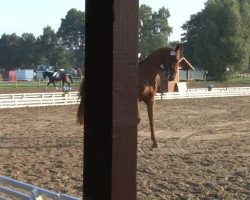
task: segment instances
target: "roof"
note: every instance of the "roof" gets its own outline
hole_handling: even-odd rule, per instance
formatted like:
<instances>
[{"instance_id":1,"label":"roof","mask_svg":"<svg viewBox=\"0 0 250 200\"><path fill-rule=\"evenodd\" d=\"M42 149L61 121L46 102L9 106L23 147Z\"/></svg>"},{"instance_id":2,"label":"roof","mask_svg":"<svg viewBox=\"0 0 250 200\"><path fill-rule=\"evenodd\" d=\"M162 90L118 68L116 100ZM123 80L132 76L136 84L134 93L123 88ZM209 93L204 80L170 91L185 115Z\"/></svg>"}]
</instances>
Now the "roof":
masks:
<instances>
[{"instance_id":1,"label":"roof","mask_svg":"<svg viewBox=\"0 0 250 200\"><path fill-rule=\"evenodd\" d=\"M179 61L179 66L180 70L194 70L194 67L190 64L186 58L182 57Z\"/></svg>"}]
</instances>

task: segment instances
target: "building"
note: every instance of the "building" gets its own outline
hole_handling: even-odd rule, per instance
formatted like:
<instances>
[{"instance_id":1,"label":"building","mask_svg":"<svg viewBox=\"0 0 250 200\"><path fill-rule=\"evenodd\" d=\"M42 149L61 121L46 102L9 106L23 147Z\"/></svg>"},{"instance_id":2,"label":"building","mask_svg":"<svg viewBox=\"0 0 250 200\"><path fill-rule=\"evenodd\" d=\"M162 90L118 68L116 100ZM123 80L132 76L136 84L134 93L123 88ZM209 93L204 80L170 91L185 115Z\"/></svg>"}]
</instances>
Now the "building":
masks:
<instances>
[{"instance_id":1,"label":"building","mask_svg":"<svg viewBox=\"0 0 250 200\"><path fill-rule=\"evenodd\" d=\"M15 70L16 80L19 81L30 81L34 80L34 71L30 69L17 69L19 70Z\"/></svg>"},{"instance_id":2,"label":"building","mask_svg":"<svg viewBox=\"0 0 250 200\"><path fill-rule=\"evenodd\" d=\"M183 57L179 62L179 67L178 65L177 71L174 77L174 80L170 81L167 82L167 91L170 92L175 92L179 91L178 87L178 83L180 83L180 73L181 71L183 76L183 73L185 77L184 80L181 85L186 85L186 81L187 83L190 79L188 78L190 77L189 74L191 70L194 70L194 68L189 62L186 58Z\"/></svg>"},{"instance_id":3,"label":"building","mask_svg":"<svg viewBox=\"0 0 250 200\"><path fill-rule=\"evenodd\" d=\"M1 71L2 79L4 81L15 81L16 80L16 76L15 71L11 71L13 70L9 71Z\"/></svg>"}]
</instances>

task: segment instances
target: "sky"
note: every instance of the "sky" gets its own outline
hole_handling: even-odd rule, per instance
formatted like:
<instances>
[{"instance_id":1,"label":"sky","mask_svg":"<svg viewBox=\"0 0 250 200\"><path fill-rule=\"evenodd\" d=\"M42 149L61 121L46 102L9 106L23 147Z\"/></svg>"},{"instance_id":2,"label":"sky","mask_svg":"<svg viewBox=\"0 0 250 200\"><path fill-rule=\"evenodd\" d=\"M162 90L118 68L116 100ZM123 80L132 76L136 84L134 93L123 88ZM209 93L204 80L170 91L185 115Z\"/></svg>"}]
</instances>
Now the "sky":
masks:
<instances>
[{"instance_id":1,"label":"sky","mask_svg":"<svg viewBox=\"0 0 250 200\"><path fill-rule=\"evenodd\" d=\"M185 22L189 20L191 15L195 14L203 9L204 9L204 5L207 0L139 0L141 6L142 3L151 7L153 11L158 11L160 7L161 8L164 7L168 9L170 13L169 24L169 25L173 30L170 36L169 40L172 41L180 41L182 31L181 27Z\"/></svg>"},{"instance_id":2,"label":"sky","mask_svg":"<svg viewBox=\"0 0 250 200\"><path fill-rule=\"evenodd\" d=\"M0 25L1 23L0 32L0 37L4 33L8 34L15 33L20 36L24 33L33 33L36 37L43 34L43 29L47 26L51 26L54 31L56 32L60 26L61 22L61 19L66 17L67 13L71 8L75 8L78 10L85 11L85 0L0 0L1 4L0 5Z\"/></svg>"},{"instance_id":3,"label":"sky","mask_svg":"<svg viewBox=\"0 0 250 200\"><path fill-rule=\"evenodd\" d=\"M0 37L3 33L10 34L15 33L20 36L24 33L33 33L36 37L43 34L43 29L47 26L51 26L54 31L56 32L60 26L61 22L61 19L65 17L68 11L72 8L83 11L85 10L85 0L0 0L1 4L0 9L0 22L1 26L0 31ZM140 5L145 4L151 7L153 11L157 11L163 6L170 11L169 25L173 28L173 32L170 36L169 40L172 41L180 40L182 31L181 27L184 23L190 19L190 15L196 13L204 8L204 3L208 0L139 0Z\"/></svg>"}]
</instances>

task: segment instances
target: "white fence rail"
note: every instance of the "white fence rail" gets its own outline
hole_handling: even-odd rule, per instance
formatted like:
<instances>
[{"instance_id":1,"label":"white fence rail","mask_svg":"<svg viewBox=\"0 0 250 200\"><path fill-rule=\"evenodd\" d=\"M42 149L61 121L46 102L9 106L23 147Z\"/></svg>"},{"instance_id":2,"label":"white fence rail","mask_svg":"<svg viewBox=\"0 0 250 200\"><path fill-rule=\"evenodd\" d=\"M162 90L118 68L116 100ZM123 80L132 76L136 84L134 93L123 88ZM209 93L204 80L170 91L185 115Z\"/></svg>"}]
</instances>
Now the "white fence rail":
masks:
<instances>
[{"instance_id":1,"label":"white fence rail","mask_svg":"<svg viewBox=\"0 0 250 200\"><path fill-rule=\"evenodd\" d=\"M72 92L66 93L62 92L59 92L55 93L30 93L10 94L0 94L0 108L9 108L28 107L43 106L62 105L68 105L79 104L79 99L78 92Z\"/></svg>"},{"instance_id":2,"label":"white fence rail","mask_svg":"<svg viewBox=\"0 0 250 200\"><path fill-rule=\"evenodd\" d=\"M0 108L9 108L28 107L43 106L64 105L68 105L79 104L80 101L78 92L70 92L68 93L58 92L56 93L31 93L9 94L0 94ZM164 99L175 99L198 98L220 97L239 96L250 96L250 87L231 87L227 88L213 88L211 92L206 88L202 88L190 89L185 92L175 92L163 93L163 96L159 93L156 94L156 100Z\"/></svg>"},{"instance_id":3,"label":"white fence rail","mask_svg":"<svg viewBox=\"0 0 250 200\"><path fill-rule=\"evenodd\" d=\"M184 92L179 92L163 93L162 97L160 93L157 93L156 96L156 100L177 99L197 98L222 97L237 96L250 96L250 87L229 87L227 88L213 88L212 91L208 91L208 89L207 88L203 88L189 89L188 91Z\"/></svg>"},{"instance_id":4,"label":"white fence rail","mask_svg":"<svg viewBox=\"0 0 250 200\"><path fill-rule=\"evenodd\" d=\"M37 187L33 185L18 181L4 176L0 176L0 200L14 199L27 200L39 200L43 199L64 200L80 200L80 198L78 198L64 194L62 194L51 191L41 188Z\"/></svg>"}]
</instances>

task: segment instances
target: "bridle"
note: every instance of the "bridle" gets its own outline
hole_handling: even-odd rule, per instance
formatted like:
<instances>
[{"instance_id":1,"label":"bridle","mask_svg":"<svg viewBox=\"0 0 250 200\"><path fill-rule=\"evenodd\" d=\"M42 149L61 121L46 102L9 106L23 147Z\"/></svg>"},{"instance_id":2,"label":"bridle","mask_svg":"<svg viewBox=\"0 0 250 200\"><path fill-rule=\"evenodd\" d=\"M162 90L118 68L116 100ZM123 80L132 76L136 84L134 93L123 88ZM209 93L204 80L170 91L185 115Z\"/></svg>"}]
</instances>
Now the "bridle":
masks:
<instances>
[{"instance_id":1,"label":"bridle","mask_svg":"<svg viewBox=\"0 0 250 200\"><path fill-rule=\"evenodd\" d=\"M177 62L179 62L178 60L176 61L176 56L180 56L180 53L177 53L173 50L169 52L172 65L170 66L165 66L163 63L163 61L161 61L160 68L161 71L165 71L166 73L166 77L170 78L169 77L170 74L174 74L175 73L175 69L173 67L173 63L175 62L179 63ZM174 58L175 60L173 60Z\"/></svg>"},{"instance_id":2,"label":"bridle","mask_svg":"<svg viewBox=\"0 0 250 200\"><path fill-rule=\"evenodd\" d=\"M169 55L170 53L171 63L173 63L173 58L174 60L176 55L177 56L181 54L179 53L177 53L173 50L171 51L170 51ZM162 71L167 71L173 67L171 66L165 66L163 63L163 61L161 61L160 68Z\"/></svg>"}]
</instances>

